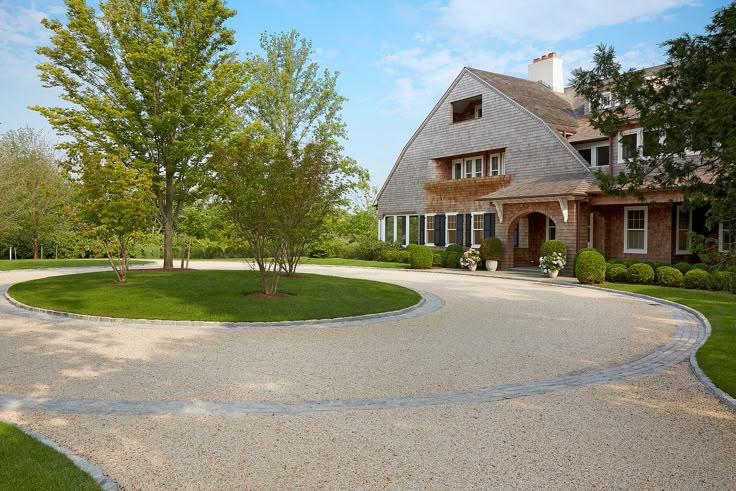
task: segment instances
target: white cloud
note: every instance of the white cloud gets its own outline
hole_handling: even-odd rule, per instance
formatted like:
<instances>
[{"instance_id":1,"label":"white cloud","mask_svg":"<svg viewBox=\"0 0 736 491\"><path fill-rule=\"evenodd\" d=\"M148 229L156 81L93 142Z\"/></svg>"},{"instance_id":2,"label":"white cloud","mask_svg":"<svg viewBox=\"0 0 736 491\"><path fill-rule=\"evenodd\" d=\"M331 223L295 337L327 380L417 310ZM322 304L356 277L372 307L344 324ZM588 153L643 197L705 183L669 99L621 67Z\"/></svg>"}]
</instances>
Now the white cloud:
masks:
<instances>
[{"instance_id":1,"label":"white cloud","mask_svg":"<svg viewBox=\"0 0 736 491\"><path fill-rule=\"evenodd\" d=\"M665 12L673 8L690 5L691 0L649 0L645 2L640 0L569 0L563 4L556 5L544 0L513 1L503 0L449 0L449 4L438 9L441 24L452 29L456 32L462 32L464 36L473 35L513 42L524 40L547 42L554 42L572 38L601 26L607 26L625 23L648 21L659 17Z\"/></svg>"}]
</instances>

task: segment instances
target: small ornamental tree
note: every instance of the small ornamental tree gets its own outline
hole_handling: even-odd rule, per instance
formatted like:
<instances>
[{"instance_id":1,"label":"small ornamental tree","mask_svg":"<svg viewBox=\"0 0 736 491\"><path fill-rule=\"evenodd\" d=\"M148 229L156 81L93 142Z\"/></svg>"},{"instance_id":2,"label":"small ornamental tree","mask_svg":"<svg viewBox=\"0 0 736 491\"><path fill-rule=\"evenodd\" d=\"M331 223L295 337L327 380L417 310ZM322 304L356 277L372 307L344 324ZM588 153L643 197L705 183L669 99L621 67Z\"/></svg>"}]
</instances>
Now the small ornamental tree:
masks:
<instances>
[{"instance_id":1,"label":"small ornamental tree","mask_svg":"<svg viewBox=\"0 0 736 491\"><path fill-rule=\"evenodd\" d=\"M123 159L115 156L81 155L79 164L75 168L73 187L76 191L75 216L85 228L102 242L107 256L119 282L126 283L128 266L128 251L136 233L142 231L150 224L155 213L155 196L151 189L151 175L147 172L138 172L126 166Z\"/></svg>"}]
</instances>

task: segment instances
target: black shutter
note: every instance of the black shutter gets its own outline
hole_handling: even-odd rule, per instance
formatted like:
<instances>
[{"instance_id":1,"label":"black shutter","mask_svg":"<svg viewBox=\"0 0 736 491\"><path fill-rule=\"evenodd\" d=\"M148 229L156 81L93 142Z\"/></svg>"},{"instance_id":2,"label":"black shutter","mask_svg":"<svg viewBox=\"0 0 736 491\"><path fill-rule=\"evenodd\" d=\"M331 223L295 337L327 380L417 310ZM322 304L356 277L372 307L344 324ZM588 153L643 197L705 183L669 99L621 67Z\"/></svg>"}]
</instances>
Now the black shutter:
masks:
<instances>
[{"instance_id":1,"label":"black shutter","mask_svg":"<svg viewBox=\"0 0 736 491\"><path fill-rule=\"evenodd\" d=\"M409 238L408 234L409 228L409 216L405 216L404 218L403 216L403 227L402 245L404 244L408 244L409 242Z\"/></svg>"},{"instance_id":2,"label":"black shutter","mask_svg":"<svg viewBox=\"0 0 736 491\"><path fill-rule=\"evenodd\" d=\"M466 244L468 247L472 246L473 242L473 229L472 216L471 214L467 214L465 215L466 227Z\"/></svg>"},{"instance_id":3,"label":"black shutter","mask_svg":"<svg viewBox=\"0 0 736 491\"><path fill-rule=\"evenodd\" d=\"M425 216L420 214L419 219L419 244L424 245L426 241L425 234Z\"/></svg>"},{"instance_id":4,"label":"black shutter","mask_svg":"<svg viewBox=\"0 0 736 491\"><path fill-rule=\"evenodd\" d=\"M491 233L491 226L493 215L490 213L484 213L484 224L483 235L484 239L492 236Z\"/></svg>"},{"instance_id":5,"label":"black shutter","mask_svg":"<svg viewBox=\"0 0 736 491\"><path fill-rule=\"evenodd\" d=\"M444 215L435 215L435 244L438 246L445 246L445 219Z\"/></svg>"},{"instance_id":6,"label":"black shutter","mask_svg":"<svg viewBox=\"0 0 736 491\"><path fill-rule=\"evenodd\" d=\"M456 216L456 235L454 238L450 238L450 240L454 239L453 242L459 245L463 246L463 236L464 238L463 230L464 218L463 220L464 215L460 214Z\"/></svg>"}]
</instances>

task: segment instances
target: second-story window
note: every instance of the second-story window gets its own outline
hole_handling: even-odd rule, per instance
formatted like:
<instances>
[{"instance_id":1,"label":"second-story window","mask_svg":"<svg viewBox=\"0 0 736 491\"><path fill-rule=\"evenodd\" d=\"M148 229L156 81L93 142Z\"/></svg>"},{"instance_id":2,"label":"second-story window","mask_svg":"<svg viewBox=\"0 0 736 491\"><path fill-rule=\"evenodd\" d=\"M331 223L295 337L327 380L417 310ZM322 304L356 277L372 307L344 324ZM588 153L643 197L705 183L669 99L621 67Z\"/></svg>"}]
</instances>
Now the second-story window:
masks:
<instances>
[{"instance_id":1,"label":"second-story window","mask_svg":"<svg viewBox=\"0 0 736 491\"><path fill-rule=\"evenodd\" d=\"M503 163L503 154L501 153L490 154L489 161L489 176L498 176L504 174Z\"/></svg>"},{"instance_id":2,"label":"second-story window","mask_svg":"<svg viewBox=\"0 0 736 491\"><path fill-rule=\"evenodd\" d=\"M483 156L475 156L462 159L456 159L452 161L452 166L451 179L457 179L479 177L484 176L484 161Z\"/></svg>"}]
</instances>

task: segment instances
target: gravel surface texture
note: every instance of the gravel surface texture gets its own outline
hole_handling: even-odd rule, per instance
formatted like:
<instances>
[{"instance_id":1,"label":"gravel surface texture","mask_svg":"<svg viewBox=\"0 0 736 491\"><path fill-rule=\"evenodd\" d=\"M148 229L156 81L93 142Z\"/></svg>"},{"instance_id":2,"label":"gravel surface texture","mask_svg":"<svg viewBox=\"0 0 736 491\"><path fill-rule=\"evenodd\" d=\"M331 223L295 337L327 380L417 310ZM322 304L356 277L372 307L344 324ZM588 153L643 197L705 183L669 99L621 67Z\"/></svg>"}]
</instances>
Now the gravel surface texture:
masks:
<instances>
[{"instance_id":1,"label":"gravel surface texture","mask_svg":"<svg viewBox=\"0 0 736 491\"><path fill-rule=\"evenodd\" d=\"M126 489L361 488L543 488L736 489L733 471L736 460L736 416L703 389L684 363L658 374L596 386L489 403L373 411L346 411L310 416L260 417L164 416L115 416L20 412L6 406L0 418L18 422L55 440L99 466ZM481 277L360 268L304 266L304 271L388 281L433 293L445 300L444 309L422 317L339 328L266 332L224 332L204 328L138 327L53 318L6 307L0 308L0 395L102 399L221 401L285 401L391 397L541 380L620 365L647 355L672 339L676 324L670 311L646 302L578 288ZM0 272L0 286L28 279L71 271ZM242 263L195 263L196 268L240 269Z\"/></svg>"}]
</instances>

